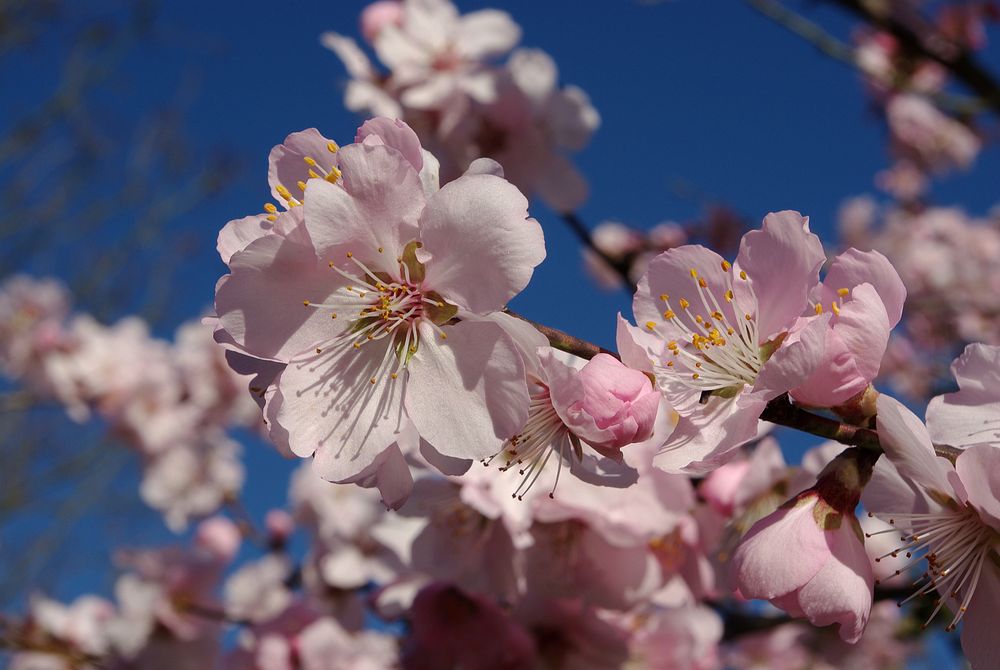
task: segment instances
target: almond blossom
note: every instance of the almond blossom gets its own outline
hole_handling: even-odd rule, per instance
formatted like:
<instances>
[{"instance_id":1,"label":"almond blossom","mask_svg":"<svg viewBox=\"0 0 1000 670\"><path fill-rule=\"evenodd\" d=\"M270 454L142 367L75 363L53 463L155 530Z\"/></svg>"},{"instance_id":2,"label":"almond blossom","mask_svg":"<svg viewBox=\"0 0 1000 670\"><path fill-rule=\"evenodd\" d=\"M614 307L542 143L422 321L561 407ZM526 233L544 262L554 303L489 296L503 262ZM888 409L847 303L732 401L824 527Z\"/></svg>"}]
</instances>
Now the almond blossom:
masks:
<instances>
[{"instance_id":1,"label":"almond blossom","mask_svg":"<svg viewBox=\"0 0 1000 670\"><path fill-rule=\"evenodd\" d=\"M864 457L846 451L823 470L815 487L799 494L772 514L757 522L743 539L733 558L732 567L733 578L743 597L767 599L793 616L807 617L813 625L822 626L837 623L841 638L852 644L860 639L868 620L873 598L873 575L855 510L863 486L870 473L871 463L864 465Z\"/></svg>"},{"instance_id":2,"label":"almond blossom","mask_svg":"<svg viewBox=\"0 0 1000 670\"><path fill-rule=\"evenodd\" d=\"M900 530L902 544L886 556L905 553L912 566L926 559L927 565L912 594L905 602L937 590L931 619L947 604L953 615L946 629L952 630L962 623L961 639L963 651L975 670L997 667L1000 658L995 638L995 607L1000 598L1000 556L997 537L1000 532L1000 490L995 475L1000 469L1000 449L987 444L975 444L964 449L953 463L936 455L927 428L917 417L898 401L882 394L878 400L878 428L881 444L889 461L879 461L864 497L865 507Z\"/></svg>"},{"instance_id":3,"label":"almond blossom","mask_svg":"<svg viewBox=\"0 0 1000 670\"><path fill-rule=\"evenodd\" d=\"M303 458L313 455L324 478L343 481L360 475L391 449L415 451L422 440L443 455L464 459L487 457L523 424L528 407L522 360L513 341L500 326L482 318L498 311L528 283L534 266L545 257L541 228L527 216L527 201L504 179L476 170L428 195L419 175L425 159L414 134L403 123L379 119L362 126L358 143L337 150L338 168L304 182L290 207L302 206L304 221L287 237L265 234L231 257L231 274L220 281L215 302L220 326L239 348L253 357L285 363L265 408L272 439ZM399 451L381 467L402 467Z\"/></svg>"},{"instance_id":4,"label":"almond blossom","mask_svg":"<svg viewBox=\"0 0 1000 670\"><path fill-rule=\"evenodd\" d=\"M734 449L757 435L758 418L768 401L806 381L823 359L828 314L801 320L809 305L810 293L819 282L819 269L825 259L819 239L808 229L808 219L788 211L765 216L763 227L744 236L734 265L699 244L670 249L653 260L640 283L632 305L638 327L619 324L619 347L626 362L638 368L650 370L681 418L679 424L657 457L657 466L674 471L705 472L727 460Z\"/></svg>"}]
</instances>

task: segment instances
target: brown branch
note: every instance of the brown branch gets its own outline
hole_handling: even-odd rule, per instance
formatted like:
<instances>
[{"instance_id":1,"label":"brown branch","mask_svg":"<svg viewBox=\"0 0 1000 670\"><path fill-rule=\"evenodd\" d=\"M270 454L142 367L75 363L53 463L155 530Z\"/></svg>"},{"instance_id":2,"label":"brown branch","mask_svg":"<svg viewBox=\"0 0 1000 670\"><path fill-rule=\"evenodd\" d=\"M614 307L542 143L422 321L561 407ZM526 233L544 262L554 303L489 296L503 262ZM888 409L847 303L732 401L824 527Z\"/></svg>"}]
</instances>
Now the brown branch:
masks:
<instances>
[{"instance_id":1,"label":"brown branch","mask_svg":"<svg viewBox=\"0 0 1000 670\"><path fill-rule=\"evenodd\" d=\"M631 265L628 258L616 259L597 247L589 229L575 213L569 212L562 214L562 219L575 234L583 245L595 254L619 275L630 293L634 293L637 287L635 282L631 279L630 272Z\"/></svg>"},{"instance_id":2,"label":"brown branch","mask_svg":"<svg viewBox=\"0 0 1000 670\"><path fill-rule=\"evenodd\" d=\"M608 354L616 358L620 358L617 353L571 335L562 331L536 322L508 309L504 309L504 312L529 324L548 338L550 346L588 360L600 353Z\"/></svg>"},{"instance_id":3,"label":"brown branch","mask_svg":"<svg viewBox=\"0 0 1000 670\"><path fill-rule=\"evenodd\" d=\"M920 23L920 30L926 30L926 35L920 35L908 24L884 9L880 9L883 5L864 0L827 0L858 16L868 23L892 35L905 50L936 62L949 70L955 78L976 94L998 114L1000 114L1000 82L992 73L979 63L970 51L942 34L927 20L912 9L912 18Z\"/></svg>"}]
</instances>

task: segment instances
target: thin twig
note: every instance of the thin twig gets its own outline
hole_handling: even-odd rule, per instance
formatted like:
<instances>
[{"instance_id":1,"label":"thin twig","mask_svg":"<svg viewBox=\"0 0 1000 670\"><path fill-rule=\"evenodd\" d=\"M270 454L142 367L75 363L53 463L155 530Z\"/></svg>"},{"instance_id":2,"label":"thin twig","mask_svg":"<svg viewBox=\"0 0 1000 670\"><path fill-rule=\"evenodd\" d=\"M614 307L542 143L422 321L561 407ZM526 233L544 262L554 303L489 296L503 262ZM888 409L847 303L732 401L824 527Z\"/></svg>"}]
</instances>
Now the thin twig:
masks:
<instances>
[{"instance_id":1,"label":"thin twig","mask_svg":"<svg viewBox=\"0 0 1000 670\"><path fill-rule=\"evenodd\" d=\"M630 293L634 293L637 287L630 275L630 264L628 258L616 259L597 247L589 229L575 213L568 212L562 214L562 219L576 235L582 244L595 254L613 270L619 275Z\"/></svg>"}]
</instances>

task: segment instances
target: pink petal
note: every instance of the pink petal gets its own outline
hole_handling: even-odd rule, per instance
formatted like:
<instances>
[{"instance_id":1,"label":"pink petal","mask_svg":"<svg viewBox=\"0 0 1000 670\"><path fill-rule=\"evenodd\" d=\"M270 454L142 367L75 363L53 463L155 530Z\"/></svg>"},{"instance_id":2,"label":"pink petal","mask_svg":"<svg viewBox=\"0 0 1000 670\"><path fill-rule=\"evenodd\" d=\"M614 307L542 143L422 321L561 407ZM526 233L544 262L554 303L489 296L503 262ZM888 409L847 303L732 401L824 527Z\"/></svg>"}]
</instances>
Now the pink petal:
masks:
<instances>
[{"instance_id":1,"label":"pink petal","mask_svg":"<svg viewBox=\"0 0 1000 670\"><path fill-rule=\"evenodd\" d=\"M953 362L951 369L960 387L960 391L937 397L931 400L927 410L927 425L934 442L960 447L976 444L987 444L1000 445L1000 347L978 344L970 344L961 356Z\"/></svg>"},{"instance_id":2,"label":"pink petal","mask_svg":"<svg viewBox=\"0 0 1000 670\"><path fill-rule=\"evenodd\" d=\"M412 166L419 173L423 167L423 153L420 142L415 132L403 121L381 117L377 117L366 121L358 130L355 138L355 142L373 145L383 144L398 151Z\"/></svg>"},{"instance_id":3,"label":"pink petal","mask_svg":"<svg viewBox=\"0 0 1000 670\"><path fill-rule=\"evenodd\" d=\"M403 379L393 380L385 367L387 360L394 358L385 341L375 341L358 349L348 346L329 349L320 354L309 353L291 361L276 382L282 400L271 419L287 431L290 449L302 458L315 454L315 464L320 476L331 481L343 480L358 474L375 461L380 454L397 441L408 423L403 407Z\"/></svg>"},{"instance_id":4,"label":"pink petal","mask_svg":"<svg viewBox=\"0 0 1000 670\"><path fill-rule=\"evenodd\" d=\"M558 212L571 212L580 206L588 197L589 189L586 179L568 159L558 154L550 154L535 182L535 189L540 197L551 207Z\"/></svg>"},{"instance_id":5,"label":"pink petal","mask_svg":"<svg viewBox=\"0 0 1000 670\"><path fill-rule=\"evenodd\" d=\"M460 17L455 47L457 52L468 59L473 60L487 59L504 55L517 44L521 36L520 27L511 19L510 15L503 11L487 9L468 13Z\"/></svg>"},{"instance_id":6,"label":"pink petal","mask_svg":"<svg viewBox=\"0 0 1000 670\"><path fill-rule=\"evenodd\" d=\"M310 178L309 171L311 167L304 159L309 158L316 162L319 169L312 168L316 172L322 175L338 164L338 154L331 152L328 147L330 140L321 135L317 129L310 128L305 130L288 135L282 144L275 146L269 154L268 180L271 187L272 197L279 203L286 202L277 189L279 185L284 187L294 196L301 200L301 190L297 183L308 182Z\"/></svg>"},{"instance_id":7,"label":"pink petal","mask_svg":"<svg viewBox=\"0 0 1000 670\"><path fill-rule=\"evenodd\" d=\"M446 185L430 198L420 220L420 239L428 256L425 285L457 304L478 314L499 310L528 284L534 269L545 257L544 241L541 227L534 219L528 218L526 199L512 184L493 176L481 174L464 176Z\"/></svg>"},{"instance_id":8,"label":"pink petal","mask_svg":"<svg viewBox=\"0 0 1000 670\"><path fill-rule=\"evenodd\" d=\"M820 301L827 305L832 301L837 299L837 290L843 288L851 289L865 283L872 285L883 304L890 323L890 328L895 326L900 320L906 296L906 289L898 274L887 258L877 251L861 251L851 248L837 256L832 262L823 283L824 291Z\"/></svg>"},{"instance_id":9,"label":"pink petal","mask_svg":"<svg viewBox=\"0 0 1000 670\"><path fill-rule=\"evenodd\" d=\"M427 326L422 327L419 347L409 364L409 380L406 396L407 411L421 435L438 451L447 456L480 459L496 454L505 440L518 432L527 420L528 396L523 363L515 345L499 326L486 322L462 322L445 328L448 339L444 340Z\"/></svg>"},{"instance_id":10,"label":"pink petal","mask_svg":"<svg viewBox=\"0 0 1000 670\"><path fill-rule=\"evenodd\" d=\"M979 511L981 518L1000 531L1000 448L988 445L977 445L965 449L957 458L955 468L960 478L968 497L968 502Z\"/></svg>"},{"instance_id":11,"label":"pink petal","mask_svg":"<svg viewBox=\"0 0 1000 670\"><path fill-rule=\"evenodd\" d=\"M861 541L854 531L855 520L845 518L840 529L825 532L831 557L813 578L801 588L798 594L799 604L804 614L814 626L825 626L835 623L839 624L839 634L844 641L854 645L860 638L868 621L872 603L874 576L872 572L870 560Z\"/></svg>"},{"instance_id":12,"label":"pink petal","mask_svg":"<svg viewBox=\"0 0 1000 670\"><path fill-rule=\"evenodd\" d=\"M749 232L743 237L735 266L748 273L759 305L757 324L762 340L767 341L786 329L806 309L809 294L818 283L819 270L826 258L819 238L808 230L808 219L793 211L782 211L765 216L762 229Z\"/></svg>"},{"instance_id":13,"label":"pink petal","mask_svg":"<svg viewBox=\"0 0 1000 670\"><path fill-rule=\"evenodd\" d=\"M389 147L353 144L338 151L343 176L337 185L323 180L311 180L305 200L305 225L320 257L327 259L335 254L338 262L346 252L370 254L378 266L372 270L398 271L397 260L406 244L417 238L416 224L425 203L421 182L412 165L397 151ZM383 251L375 256L380 247Z\"/></svg>"},{"instance_id":14,"label":"pink petal","mask_svg":"<svg viewBox=\"0 0 1000 670\"><path fill-rule=\"evenodd\" d=\"M826 338L826 346L822 361L806 382L792 391L792 396L800 402L817 407L832 407L843 403L865 389L876 377L888 343L890 326L882 301L871 284L863 284L854 288L850 300L844 303L838 315L832 316Z\"/></svg>"},{"instance_id":15,"label":"pink petal","mask_svg":"<svg viewBox=\"0 0 1000 670\"><path fill-rule=\"evenodd\" d=\"M830 553L823 530L818 525L813 515L816 497L798 502L794 507L784 507L755 523L742 541L734 556L731 569L734 580L743 596L748 598L773 599L785 595L802 587L817 574L830 559Z\"/></svg>"},{"instance_id":16,"label":"pink petal","mask_svg":"<svg viewBox=\"0 0 1000 670\"><path fill-rule=\"evenodd\" d=\"M221 230L217 240L217 250L223 262L228 264L233 254L244 249L250 242L271 232L273 225L267 218L267 214L263 213L229 221Z\"/></svg>"},{"instance_id":17,"label":"pink petal","mask_svg":"<svg viewBox=\"0 0 1000 670\"><path fill-rule=\"evenodd\" d=\"M235 254L230 261L232 274L220 280L216 294L215 307L221 325L238 345L254 356L285 361L298 354L314 347L334 334L331 328L329 314L303 305L303 300L322 304L337 288L339 283L332 278L329 268L319 262L312 248L276 235L268 235L254 241L244 250Z\"/></svg>"},{"instance_id":18,"label":"pink petal","mask_svg":"<svg viewBox=\"0 0 1000 670\"><path fill-rule=\"evenodd\" d=\"M996 608L1000 600L1000 569L987 558L974 595L970 603L969 608L962 620L962 630L961 637L962 649L973 670L986 670L1000 667L1000 647L997 643Z\"/></svg>"},{"instance_id":19,"label":"pink petal","mask_svg":"<svg viewBox=\"0 0 1000 670\"><path fill-rule=\"evenodd\" d=\"M822 362L826 343L826 328L831 315L825 314L800 321L781 345L762 367L754 386L754 391L763 393L769 400L804 383Z\"/></svg>"},{"instance_id":20,"label":"pink petal","mask_svg":"<svg viewBox=\"0 0 1000 670\"><path fill-rule=\"evenodd\" d=\"M936 456L930 437L925 426L914 414L898 401L884 394L877 398L877 429L884 452L903 478L911 481L925 488L951 496L954 488L947 481L946 473L953 469L947 460Z\"/></svg>"}]
</instances>

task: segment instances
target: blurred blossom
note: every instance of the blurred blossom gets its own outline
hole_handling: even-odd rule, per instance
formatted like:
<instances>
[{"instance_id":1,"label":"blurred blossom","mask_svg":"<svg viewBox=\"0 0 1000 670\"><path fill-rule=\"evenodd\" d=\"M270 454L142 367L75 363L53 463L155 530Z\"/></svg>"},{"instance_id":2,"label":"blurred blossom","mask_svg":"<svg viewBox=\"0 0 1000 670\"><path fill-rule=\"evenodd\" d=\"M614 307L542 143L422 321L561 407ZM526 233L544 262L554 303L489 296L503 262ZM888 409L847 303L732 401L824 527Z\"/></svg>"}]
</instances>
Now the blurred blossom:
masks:
<instances>
[{"instance_id":1,"label":"blurred blossom","mask_svg":"<svg viewBox=\"0 0 1000 670\"><path fill-rule=\"evenodd\" d=\"M575 86L559 86L556 63L540 49L515 49L522 31L506 12L488 9L461 15L449 0L403 0L399 2L375 2L361 13L361 33L388 71L380 74L353 39L332 32L324 33L320 41L338 55L350 76L345 93L345 106L362 114L400 118L416 131L422 143L440 159L443 184L458 178L479 157L496 159L507 179L527 195L540 197L557 211L570 211L579 206L587 197L587 183L566 156L584 148L601 121L585 92ZM505 65L496 61L509 54Z\"/></svg>"}]
</instances>

